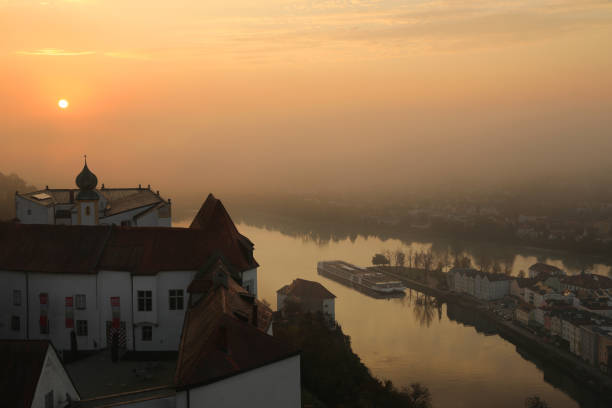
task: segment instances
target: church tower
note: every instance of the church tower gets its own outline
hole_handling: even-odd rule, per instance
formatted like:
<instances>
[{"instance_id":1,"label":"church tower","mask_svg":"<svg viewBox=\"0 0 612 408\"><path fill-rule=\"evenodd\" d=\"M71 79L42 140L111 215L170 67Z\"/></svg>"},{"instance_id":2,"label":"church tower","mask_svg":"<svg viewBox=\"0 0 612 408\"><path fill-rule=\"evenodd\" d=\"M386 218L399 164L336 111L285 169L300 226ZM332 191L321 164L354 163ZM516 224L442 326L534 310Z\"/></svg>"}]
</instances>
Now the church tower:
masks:
<instances>
[{"instance_id":1,"label":"church tower","mask_svg":"<svg viewBox=\"0 0 612 408\"><path fill-rule=\"evenodd\" d=\"M77 225L97 225L99 221L99 196L96 190L98 181L96 175L88 169L86 157L84 167L76 178L76 184L79 189L75 201L75 205L77 212Z\"/></svg>"}]
</instances>

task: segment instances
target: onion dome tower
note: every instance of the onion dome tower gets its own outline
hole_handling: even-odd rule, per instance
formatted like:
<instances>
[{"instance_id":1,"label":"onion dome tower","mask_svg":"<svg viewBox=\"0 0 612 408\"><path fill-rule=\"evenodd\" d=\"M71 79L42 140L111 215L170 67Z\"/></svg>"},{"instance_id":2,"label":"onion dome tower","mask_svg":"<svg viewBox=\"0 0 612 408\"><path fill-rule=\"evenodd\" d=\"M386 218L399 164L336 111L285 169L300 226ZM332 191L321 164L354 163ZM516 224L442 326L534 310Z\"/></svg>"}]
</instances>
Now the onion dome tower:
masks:
<instances>
[{"instance_id":1,"label":"onion dome tower","mask_svg":"<svg viewBox=\"0 0 612 408\"><path fill-rule=\"evenodd\" d=\"M76 184L79 189L77 196L77 200L97 200L99 199L98 195L95 190L98 184L98 180L95 174L88 168L87 164L86 155L85 160L84 166L81 172L77 175L76 180Z\"/></svg>"},{"instance_id":2,"label":"onion dome tower","mask_svg":"<svg viewBox=\"0 0 612 408\"><path fill-rule=\"evenodd\" d=\"M83 169L76 178L76 183L79 189L78 194L77 192L75 203L78 225L97 225L99 221L99 202L100 198L96 189L98 181L94 173L89 170L85 155L85 161Z\"/></svg>"}]
</instances>

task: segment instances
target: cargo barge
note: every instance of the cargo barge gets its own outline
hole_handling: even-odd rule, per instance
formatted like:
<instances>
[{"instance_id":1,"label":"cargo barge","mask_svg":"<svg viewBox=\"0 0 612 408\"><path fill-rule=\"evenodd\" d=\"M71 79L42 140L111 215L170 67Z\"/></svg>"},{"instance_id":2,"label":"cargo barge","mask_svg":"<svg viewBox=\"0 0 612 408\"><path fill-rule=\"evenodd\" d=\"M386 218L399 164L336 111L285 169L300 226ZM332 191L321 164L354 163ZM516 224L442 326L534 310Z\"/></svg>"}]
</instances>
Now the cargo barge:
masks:
<instances>
[{"instance_id":1,"label":"cargo barge","mask_svg":"<svg viewBox=\"0 0 612 408\"><path fill-rule=\"evenodd\" d=\"M317 270L320 275L327 277L345 285L355 289L367 295L377 298L400 297L405 295L405 285L400 281L381 272L368 270L356 266L343 261L323 261L317 263Z\"/></svg>"}]
</instances>

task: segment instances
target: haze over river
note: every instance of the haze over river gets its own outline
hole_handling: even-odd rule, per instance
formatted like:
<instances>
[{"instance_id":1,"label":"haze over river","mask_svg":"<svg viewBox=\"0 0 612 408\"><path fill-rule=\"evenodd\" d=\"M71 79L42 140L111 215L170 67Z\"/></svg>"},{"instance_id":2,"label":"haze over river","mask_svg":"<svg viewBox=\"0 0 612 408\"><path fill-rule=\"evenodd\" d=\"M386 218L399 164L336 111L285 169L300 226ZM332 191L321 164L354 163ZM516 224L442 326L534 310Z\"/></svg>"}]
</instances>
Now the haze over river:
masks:
<instances>
[{"instance_id":1,"label":"haze over river","mask_svg":"<svg viewBox=\"0 0 612 408\"><path fill-rule=\"evenodd\" d=\"M497 335L485 335L486 322L480 322L470 311L444 304L440 307L417 292L407 290L406 297L399 299L374 299L317 274L316 265L321 260L342 260L362 266L369 265L373 254L384 249L396 249L407 245L396 240L383 241L375 237L358 237L353 241L348 239L322 244L310 240L285 235L278 231L238 224L238 229L255 243L255 256L260 265L258 276L258 297L267 300L276 310L276 290L298 277L318 281L336 295L336 318L345 333L351 337L353 349L377 377L391 380L399 388L416 381L426 385L432 393L435 407L447 408L456 407L522 407L527 396L538 395L547 401L553 408L598 406L595 395L556 369L531 357L522 357L528 355ZM527 266L536 259L522 258ZM413 248L428 245L412 243ZM178 226L189 226L178 222Z\"/></svg>"}]
</instances>

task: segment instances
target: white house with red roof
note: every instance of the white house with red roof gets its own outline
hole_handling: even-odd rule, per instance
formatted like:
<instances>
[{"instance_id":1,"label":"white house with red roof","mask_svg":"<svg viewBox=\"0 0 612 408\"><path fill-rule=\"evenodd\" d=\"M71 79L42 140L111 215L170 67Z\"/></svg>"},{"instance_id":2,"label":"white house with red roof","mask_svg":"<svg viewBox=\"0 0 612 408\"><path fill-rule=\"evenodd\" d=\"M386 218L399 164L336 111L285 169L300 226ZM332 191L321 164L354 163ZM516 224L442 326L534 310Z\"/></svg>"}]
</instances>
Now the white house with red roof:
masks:
<instances>
[{"instance_id":1,"label":"white house with red roof","mask_svg":"<svg viewBox=\"0 0 612 408\"><path fill-rule=\"evenodd\" d=\"M149 186L144 188L140 185L136 188L108 188L103 184L99 189L97 176L89 169L86 160L83 168L76 178L77 189L47 189L25 193L15 192L15 217L19 222L27 224L84 225L102 225L106 224L136 226L171 226L171 201L161 197L159 191L155 192Z\"/></svg>"},{"instance_id":2,"label":"white house with red roof","mask_svg":"<svg viewBox=\"0 0 612 408\"><path fill-rule=\"evenodd\" d=\"M277 310L282 312L285 306L285 302L289 299L299 303L301 307L304 311L315 312L321 312L327 315L333 323L335 320L335 298L337 297L318 282L306 280L298 278L294 280L291 284L286 285L277 291Z\"/></svg>"},{"instance_id":3,"label":"white house with red roof","mask_svg":"<svg viewBox=\"0 0 612 408\"><path fill-rule=\"evenodd\" d=\"M170 351L178 349L187 300L187 290L195 275L213 258L219 254L223 255L233 279L247 288L253 295L257 293L257 263L253 256L253 244L238 231L220 201L210 195L202 207L191 228L177 228L157 227L141 228L111 225L77 226L11 223L0 223L0 338L27 339L49 339L58 350L94 350L108 347L115 342L121 349L140 351Z\"/></svg>"}]
</instances>

